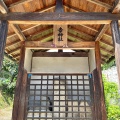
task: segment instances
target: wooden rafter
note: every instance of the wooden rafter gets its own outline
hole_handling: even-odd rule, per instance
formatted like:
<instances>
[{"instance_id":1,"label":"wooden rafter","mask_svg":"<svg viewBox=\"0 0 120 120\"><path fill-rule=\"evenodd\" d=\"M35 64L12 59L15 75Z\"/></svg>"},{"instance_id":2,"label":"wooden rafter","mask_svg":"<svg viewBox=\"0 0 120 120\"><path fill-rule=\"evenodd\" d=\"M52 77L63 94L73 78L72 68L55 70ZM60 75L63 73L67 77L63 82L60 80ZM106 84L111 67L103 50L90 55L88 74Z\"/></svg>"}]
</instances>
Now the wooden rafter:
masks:
<instances>
[{"instance_id":1,"label":"wooden rafter","mask_svg":"<svg viewBox=\"0 0 120 120\"><path fill-rule=\"evenodd\" d=\"M18 5L24 4L30 2L34 0L21 0L19 1L14 3L10 5L9 4L9 9L17 6Z\"/></svg>"},{"instance_id":2,"label":"wooden rafter","mask_svg":"<svg viewBox=\"0 0 120 120\"><path fill-rule=\"evenodd\" d=\"M76 12L85 12L85 11L75 7L64 2L64 4L63 2L64 7L69 8L75 11Z\"/></svg>"},{"instance_id":3,"label":"wooden rafter","mask_svg":"<svg viewBox=\"0 0 120 120\"><path fill-rule=\"evenodd\" d=\"M9 53L8 51L8 54L12 54L18 51L20 51L20 47L19 47L15 49L10 51Z\"/></svg>"},{"instance_id":4,"label":"wooden rafter","mask_svg":"<svg viewBox=\"0 0 120 120\"><path fill-rule=\"evenodd\" d=\"M85 25L79 25L82 26L95 32L96 32L100 31L92 27ZM105 35L107 37L112 38L112 36L105 33L102 35Z\"/></svg>"},{"instance_id":5,"label":"wooden rafter","mask_svg":"<svg viewBox=\"0 0 120 120\"><path fill-rule=\"evenodd\" d=\"M102 47L100 47L101 50L107 53L112 56L114 55L113 52L110 51Z\"/></svg>"},{"instance_id":6,"label":"wooden rafter","mask_svg":"<svg viewBox=\"0 0 120 120\"><path fill-rule=\"evenodd\" d=\"M100 29L97 34L95 38L96 38L95 41L100 41L100 40L109 27L109 25L101 25ZM112 9L111 13L115 13L114 12L116 9L119 3L120 2L117 2L116 7L115 5L114 9ZM119 1L120 0L116 0L118 1Z\"/></svg>"},{"instance_id":7,"label":"wooden rafter","mask_svg":"<svg viewBox=\"0 0 120 120\"><path fill-rule=\"evenodd\" d=\"M13 25L15 24L11 25L11 26L15 32L18 36L21 41L24 41L26 39L24 35L21 31L20 27L17 25ZM0 3L0 10L2 13L3 14L7 14L9 11L3 0L1 0Z\"/></svg>"},{"instance_id":8,"label":"wooden rafter","mask_svg":"<svg viewBox=\"0 0 120 120\"><path fill-rule=\"evenodd\" d=\"M33 25L30 27L23 30L21 30L21 32L25 32L34 28L40 26L38 23L37 25ZM9 38L14 37L18 34L15 33L10 35L9 36L8 34L7 39L11 39Z\"/></svg>"},{"instance_id":9,"label":"wooden rafter","mask_svg":"<svg viewBox=\"0 0 120 120\"><path fill-rule=\"evenodd\" d=\"M101 25L98 33L96 34L95 41L100 41L100 40L103 36L103 35L109 27L109 25Z\"/></svg>"},{"instance_id":10,"label":"wooden rafter","mask_svg":"<svg viewBox=\"0 0 120 120\"><path fill-rule=\"evenodd\" d=\"M106 3L102 2L98 0L86 0L88 1L95 4L105 8L107 9L111 9L112 7L112 6Z\"/></svg>"}]
</instances>

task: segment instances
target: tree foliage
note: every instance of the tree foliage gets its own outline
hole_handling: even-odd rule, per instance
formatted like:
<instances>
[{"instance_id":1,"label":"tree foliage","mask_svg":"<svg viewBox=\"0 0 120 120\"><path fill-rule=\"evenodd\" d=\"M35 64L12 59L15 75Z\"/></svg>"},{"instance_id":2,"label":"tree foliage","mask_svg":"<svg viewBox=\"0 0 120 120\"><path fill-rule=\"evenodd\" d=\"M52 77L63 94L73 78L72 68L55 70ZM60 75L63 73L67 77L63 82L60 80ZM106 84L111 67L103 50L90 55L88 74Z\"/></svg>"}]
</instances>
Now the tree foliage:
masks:
<instances>
[{"instance_id":1,"label":"tree foliage","mask_svg":"<svg viewBox=\"0 0 120 120\"><path fill-rule=\"evenodd\" d=\"M120 120L120 96L118 91L119 89L118 90L118 85L116 83L107 81L106 77L104 76L106 75L103 75L104 89L105 96L106 108L107 112L108 120Z\"/></svg>"},{"instance_id":2,"label":"tree foliage","mask_svg":"<svg viewBox=\"0 0 120 120\"><path fill-rule=\"evenodd\" d=\"M18 65L15 63L8 61L4 59L3 61L3 65L2 69L0 73L0 86L2 94L4 97L11 97L9 98L13 99L13 96L16 82L18 71Z\"/></svg>"}]
</instances>

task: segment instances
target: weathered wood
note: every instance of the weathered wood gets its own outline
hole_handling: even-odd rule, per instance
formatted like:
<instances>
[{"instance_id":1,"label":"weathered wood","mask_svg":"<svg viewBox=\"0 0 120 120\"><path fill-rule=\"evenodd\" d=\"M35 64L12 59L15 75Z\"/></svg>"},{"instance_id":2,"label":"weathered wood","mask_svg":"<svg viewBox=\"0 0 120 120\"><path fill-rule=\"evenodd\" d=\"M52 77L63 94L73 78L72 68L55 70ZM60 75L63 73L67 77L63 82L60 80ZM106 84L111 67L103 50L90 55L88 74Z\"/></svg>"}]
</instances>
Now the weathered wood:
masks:
<instances>
[{"instance_id":1,"label":"weathered wood","mask_svg":"<svg viewBox=\"0 0 120 120\"><path fill-rule=\"evenodd\" d=\"M100 50L99 41L96 41L95 44L95 52L96 66L98 75L98 79L96 79L96 80L98 87L95 88L98 89L99 87L99 93L97 93L98 95L96 96L100 97L96 99L99 99L98 102L99 105L97 109L99 110L98 120L107 120L106 111L105 103L104 96L104 92L102 80L102 75L101 70L102 72L101 67L101 57Z\"/></svg>"},{"instance_id":2,"label":"weathered wood","mask_svg":"<svg viewBox=\"0 0 120 120\"><path fill-rule=\"evenodd\" d=\"M102 37L109 27L109 25L101 25L101 27L98 33L97 33L95 41L99 41ZM111 14L112 12L113 14L116 9L119 3L118 0L117 1L117 3L115 0L115 6L112 8L111 8L110 12L111 10Z\"/></svg>"},{"instance_id":3,"label":"weathered wood","mask_svg":"<svg viewBox=\"0 0 120 120\"><path fill-rule=\"evenodd\" d=\"M0 69L1 71L2 65L4 54L5 47L7 35L8 29L8 25L7 21L0 21Z\"/></svg>"},{"instance_id":4,"label":"weathered wood","mask_svg":"<svg viewBox=\"0 0 120 120\"><path fill-rule=\"evenodd\" d=\"M39 24L37 25L33 25L30 27L23 30L21 30L21 32L25 32L34 28L40 26ZM18 35L15 33L12 34L9 34L7 37L7 39L9 39Z\"/></svg>"},{"instance_id":5,"label":"weathered wood","mask_svg":"<svg viewBox=\"0 0 120 120\"><path fill-rule=\"evenodd\" d=\"M113 44L110 43L102 40L100 42L105 44L113 48L114 47Z\"/></svg>"},{"instance_id":6,"label":"weathered wood","mask_svg":"<svg viewBox=\"0 0 120 120\"><path fill-rule=\"evenodd\" d=\"M102 2L98 0L86 0L88 1L95 4L105 8L107 9L111 9L112 7L112 6L106 3Z\"/></svg>"},{"instance_id":7,"label":"weathered wood","mask_svg":"<svg viewBox=\"0 0 120 120\"><path fill-rule=\"evenodd\" d=\"M64 11L63 7L63 3L62 0L56 0L56 4L55 11L57 13L63 13Z\"/></svg>"},{"instance_id":8,"label":"weathered wood","mask_svg":"<svg viewBox=\"0 0 120 120\"><path fill-rule=\"evenodd\" d=\"M25 43L25 47L31 49L61 49L64 47L57 47L57 48L51 43L53 42L48 42L44 43L40 41L26 41ZM95 42L69 42L68 45L68 47L63 48L66 49L73 49L71 48L78 49L94 49L95 47Z\"/></svg>"},{"instance_id":9,"label":"weathered wood","mask_svg":"<svg viewBox=\"0 0 120 120\"><path fill-rule=\"evenodd\" d=\"M79 41L85 41L83 39L71 33L68 33L68 37L69 36L73 38L78 40Z\"/></svg>"},{"instance_id":10,"label":"weathered wood","mask_svg":"<svg viewBox=\"0 0 120 120\"><path fill-rule=\"evenodd\" d=\"M118 21L112 21L111 23L111 27L113 39L115 47L115 57L117 68L118 75L119 81L119 87L120 85L120 37L119 26Z\"/></svg>"},{"instance_id":11,"label":"weathered wood","mask_svg":"<svg viewBox=\"0 0 120 120\"><path fill-rule=\"evenodd\" d=\"M40 31L32 34L31 35L30 37L27 37L27 40L35 40L40 38L42 33L45 32L46 32L53 29L53 26L50 26L50 27L39 30ZM46 36L50 37L51 33L47 35ZM44 36L43 37L44 39Z\"/></svg>"},{"instance_id":12,"label":"weathered wood","mask_svg":"<svg viewBox=\"0 0 120 120\"><path fill-rule=\"evenodd\" d=\"M21 31L20 27L17 25L13 25L15 24L11 25L13 29L20 39L22 41L26 40L25 36L24 35ZM2 13L4 17L4 14L7 14L9 11L3 0L1 0L0 5L1 6L3 7L0 7L0 10Z\"/></svg>"},{"instance_id":13,"label":"weathered wood","mask_svg":"<svg viewBox=\"0 0 120 120\"><path fill-rule=\"evenodd\" d=\"M115 54L113 52L106 49L102 47L100 47L100 50L102 50L107 53L111 55L112 56Z\"/></svg>"},{"instance_id":14,"label":"weathered wood","mask_svg":"<svg viewBox=\"0 0 120 120\"><path fill-rule=\"evenodd\" d=\"M85 12L85 11L80 9L68 4L63 1L64 8L65 7L66 7L75 11L76 12Z\"/></svg>"},{"instance_id":15,"label":"weathered wood","mask_svg":"<svg viewBox=\"0 0 120 120\"><path fill-rule=\"evenodd\" d=\"M4 14L8 13L8 11L7 7L4 2L3 0L0 0L0 11Z\"/></svg>"},{"instance_id":16,"label":"weathered wood","mask_svg":"<svg viewBox=\"0 0 120 120\"><path fill-rule=\"evenodd\" d=\"M67 46L67 38L68 26L66 25L54 25L53 32L54 37L53 42L53 43L56 47L60 47ZM59 33L59 28L62 28L62 32L63 36L62 37L62 41L60 41L58 40L59 36L58 37Z\"/></svg>"},{"instance_id":17,"label":"weathered wood","mask_svg":"<svg viewBox=\"0 0 120 120\"><path fill-rule=\"evenodd\" d=\"M109 25L101 25L101 26L98 33L96 34L95 41L100 41L100 40L103 36L106 31L109 27Z\"/></svg>"},{"instance_id":18,"label":"weathered wood","mask_svg":"<svg viewBox=\"0 0 120 120\"><path fill-rule=\"evenodd\" d=\"M9 47L13 46L13 45L21 43L22 42L18 40L13 42L12 42L8 44L6 44L6 48Z\"/></svg>"},{"instance_id":19,"label":"weathered wood","mask_svg":"<svg viewBox=\"0 0 120 120\"><path fill-rule=\"evenodd\" d=\"M15 13L9 13L5 15L0 15L0 20L7 20L11 23L26 24L65 24L63 25L68 24L84 24L82 23L91 24L95 23L98 24L109 24L111 20L119 20L120 18L120 14L115 14L103 12L99 13L100 12L95 13L97 12L88 12L84 13L80 12L76 13L46 13L30 12L26 13L17 13L13 12Z\"/></svg>"},{"instance_id":20,"label":"weathered wood","mask_svg":"<svg viewBox=\"0 0 120 120\"><path fill-rule=\"evenodd\" d=\"M18 113L17 120L25 120L26 112L25 113L26 109L25 107L26 105L26 98L27 84L27 71L25 70L23 70L23 76L21 80L21 87L19 101L19 106L17 110L19 114Z\"/></svg>"},{"instance_id":21,"label":"weathered wood","mask_svg":"<svg viewBox=\"0 0 120 120\"><path fill-rule=\"evenodd\" d=\"M16 85L15 91L14 102L13 106L14 105L13 107L12 120L18 120L18 118L19 112L18 114L19 111L18 110L20 106L19 105L20 100L19 102L20 98L20 94L21 90L22 79L24 72L23 74L24 70L24 62L25 54L25 50L24 41L21 46L20 60L19 64L18 75Z\"/></svg>"},{"instance_id":22,"label":"weathered wood","mask_svg":"<svg viewBox=\"0 0 120 120\"><path fill-rule=\"evenodd\" d=\"M20 50L20 47L19 47L15 49L10 51L9 53L8 51L8 54L12 54Z\"/></svg>"},{"instance_id":23,"label":"weathered wood","mask_svg":"<svg viewBox=\"0 0 120 120\"><path fill-rule=\"evenodd\" d=\"M100 31L92 27L85 25L79 25L82 26L95 32L96 32ZM112 36L108 34L104 33L105 36L111 38L112 38Z\"/></svg>"},{"instance_id":24,"label":"weathered wood","mask_svg":"<svg viewBox=\"0 0 120 120\"><path fill-rule=\"evenodd\" d=\"M32 1L34 0L19 0L19 1L9 5L9 9L17 6L17 5L21 5Z\"/></svg>"},{"instance_id":25,"label":"weathered wood","mask_svg":"<svg viewBox=\"0 0 120 120\"><path fill-rule=\"evenodd\" d=\"M26 38L22 32L19 26L15 24L13 25L12 23L11 26L12 28L18 36L21 41L25 41L26 39Z\"/></svg>"},{"instance_id":26,"label":"weathered wood","mask_svg":"<svg viewBox=\"0 0 120 120\"><path fill-rule=\"evenodd\" d=\"M84 52L57 52L59 53L55 52L56 53L52 52L34 52L33 55L33 57L88 57L88 53Z\"/></svg>"}]
</instances>

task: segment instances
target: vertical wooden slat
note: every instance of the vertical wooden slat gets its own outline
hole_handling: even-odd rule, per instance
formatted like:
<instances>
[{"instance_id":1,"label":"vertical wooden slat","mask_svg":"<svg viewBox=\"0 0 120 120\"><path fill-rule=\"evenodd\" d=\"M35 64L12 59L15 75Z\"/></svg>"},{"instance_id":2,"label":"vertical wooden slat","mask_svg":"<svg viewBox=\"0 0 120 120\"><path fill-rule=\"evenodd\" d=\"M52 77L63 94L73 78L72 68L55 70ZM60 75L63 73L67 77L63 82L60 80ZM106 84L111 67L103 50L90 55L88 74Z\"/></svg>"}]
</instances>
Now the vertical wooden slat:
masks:
<instances>
[{"instance_id":1,"label":"vertical wooden slat","mask_svg":"<svg viewBox=\"0 0 120 120\"><path fill-rule=\"evenodd\" d=\"M20 98L21 86L24 73L24 65L25 51L25 44L26 43L22 42L21 47L20 60L19 64L18 75L16 85L15 93L14 98L13 111L12 116L12 120L18 120L18 113L19 115L18 110L20 106L19 107Z\"/></svg>"},{"instance_id":2,"label":"vertical wooden slat","mask_svg":"<svg viewBox=\"0 0 120 120\"><path fill-rule=\"evenodd\" d=\"M118 21L112 21L111 24L112 35L115 47L115 58L117 67L119 82L119 88L120 86L120 37L119 26Z\"/></svg>"},{"instance_id":3,"label":"vertical wooden slat","mask_svg":"<svg viewBox=\"0 0 120 120\"><path fill-rule=\"evenodd\" d=\"M104 92L102 79L101 66L101 57L100 50L99 41L96 41L95 44L95 51L96 65L98 77L99 78L94 80L98 83L95 84L97 85L96 88L96 92L99 91L99 93L97 93L97 98L99 106L98 106L97 110L99 110L99 111L98 115L100 120L107 120L106 111L105 103L104 96ZM98 88L100 89L97 89Z\"/></svg>"},{"instance_id":4,"label":"vertical wooden slat","mask_svg":"<svg viewBox=\"0 0 120 120\"><path fill-rule=\"evenodd\" d=\"M1 71L2 65L4 54L5 47L7 34L8 30L8 22L6 21L0 21L0 69Z\"/></svg>"}]
</instances>

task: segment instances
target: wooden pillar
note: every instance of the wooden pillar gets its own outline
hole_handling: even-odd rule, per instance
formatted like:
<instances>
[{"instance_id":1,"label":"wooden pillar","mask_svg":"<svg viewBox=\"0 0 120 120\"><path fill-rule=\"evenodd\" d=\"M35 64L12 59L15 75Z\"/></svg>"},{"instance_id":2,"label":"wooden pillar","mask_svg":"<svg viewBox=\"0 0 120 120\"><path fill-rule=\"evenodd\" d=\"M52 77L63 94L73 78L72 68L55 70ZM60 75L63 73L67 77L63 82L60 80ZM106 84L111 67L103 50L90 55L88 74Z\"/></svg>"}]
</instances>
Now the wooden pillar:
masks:
<instances>
[{"instance_id":1,"label":"wooden pillar","mask_svg":"<svg viewBox=\"0 0 120 120\"><path fill-rule=\"evenodd\" d=\"M112 21L111 24L111 28L113 40L115 48L115 57L118 74L119 82L119 88L120 86L120 37L119 26L118 21Z\"/></svg>"},{"instance_id":2,"label":"wooden pillar","mask_svg":"<svg viewBox=\"0 0 120 120\"><path fill-rule=\"evenodd\" d=\"M6 21L0 21L0 71L2 67L2 65L4 54L5 47L7 34L8 28L8 22Z\"/></svg>"},{"instance_id":3,"label":"wooden pillar","mask_svg":"<svg viewBox=\"0 0 120 120\"><path fill-rule=\"evenodd\" d=\"M19 64L18 75L16 85L14 98L13 111L12 116L12 120L19 120L18 116L19 114L19 107L21 107L19 103L20 103L20 95L21 91L22 81L24 73L24 66L25 52L25 42L22 42L21 44L21 48L20 59Z\"/></svg>"},{"instance_id":4,"label":"wooden pillar","mask_svg":"<svg viewBox=\"0 0 120 120\"><path fill-rule=\"evenodd\" d=\"M98 104L99 106L95 109L99 110L99 116L98 114L99 118L97 119L103 120L107 120L106 109L105 105L104 92L102 79L101 64L101 57L100 50L99 41L96 41L95 44L95 54L96 62L96 66L98 77L98 79L95 79L97 83L96 90L97 94ZM97 87L98 85L98 89Z\"/></svg>"}]
</instances>

